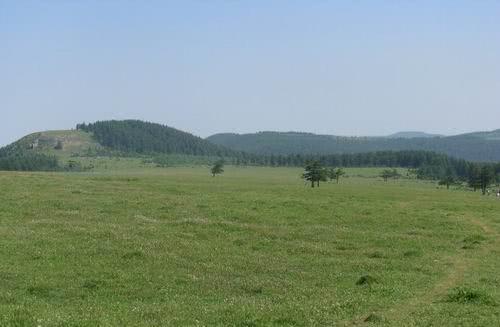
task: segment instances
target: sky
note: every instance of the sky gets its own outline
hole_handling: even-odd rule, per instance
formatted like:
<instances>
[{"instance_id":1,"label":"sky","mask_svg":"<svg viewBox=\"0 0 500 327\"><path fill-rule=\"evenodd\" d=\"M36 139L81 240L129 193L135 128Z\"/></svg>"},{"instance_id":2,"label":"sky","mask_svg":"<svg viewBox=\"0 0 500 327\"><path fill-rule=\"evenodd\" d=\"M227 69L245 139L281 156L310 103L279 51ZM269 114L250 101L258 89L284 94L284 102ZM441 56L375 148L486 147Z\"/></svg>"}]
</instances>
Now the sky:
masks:
<instances>
[{"instance_id":1,"label":"sky","mask_svg":"<svg viewBox=\"0 0 500 327\"><path fill-rule=\"evenodd\" d=\"M31 132L46 130L73 128L77 123L111 119L138 119L161 123L205 137L217 132L298 131L340 135L384 135L403 130L416 130L434 133L449 134L500 128L500 1L486 0L415 1L405 0L286 1L186 0L179 1L47 0L0 0L0 145L5 145Z\"/></svg>"}]
</instances>

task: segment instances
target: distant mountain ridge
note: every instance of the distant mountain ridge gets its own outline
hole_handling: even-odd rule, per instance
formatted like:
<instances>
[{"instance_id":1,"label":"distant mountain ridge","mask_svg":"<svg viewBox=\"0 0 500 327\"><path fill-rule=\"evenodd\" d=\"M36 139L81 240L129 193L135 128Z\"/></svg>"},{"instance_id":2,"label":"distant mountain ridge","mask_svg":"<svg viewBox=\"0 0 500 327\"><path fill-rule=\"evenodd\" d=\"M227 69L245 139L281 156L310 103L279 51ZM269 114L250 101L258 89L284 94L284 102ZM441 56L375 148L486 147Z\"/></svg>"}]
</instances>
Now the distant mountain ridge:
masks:
<instances>
[{"instance_id":1,"label":"distant mountain ridge","mask_svg":"<svg viewBox=\"0 0 500 327\"><path fill-rule=\"evenodd\" d=\"M0 149L0 157L9 157L38 155L37 160L45 160L41 155L53 156L67 161L76 156L120 155L124 154L128 156L175 154L197 156L238 158L239 162L257 161L262 160L257 156L312 155L331 155L347 153L361 153L387 151L430 151L471 161L500 161L500 130L462 134L453 136L441 136L419 132L402 132L383 137L350 137L299 132L274 132L270 131L248 134L223 133L213 135L204 139L183 131L164 125L136 120L113 120L77 125L77 129L32 133L9 145Z\"/></svg>"},{"instance_id":2,"label":"distant mountain ridge","mask_svg":"<svg viewBox=\"0 0 500 327\"><path fill-rule=\"evenodd\" d=\"M295 132L262 132L246 134L223 133L212 135L206 139L210 142L236 150L257 154L271 155L304 154L323 154L356 153L380 151L422 150L443 153L455 157L473 161L500 161L500 129L487 132L478 132L449 136L430 136L433 134L426 134L422 136L421 132L403 132L394 134L387 137L372 137L368 136L352 137Z\"/></svg>"},{"instance_id":3,"label":"distant mountain ridge","mask_svg":"<svg viewBox=\"0 0 500 327\"><path fill-rule=\"evenodd\" d=\"M439 137L443 137L443 135L437 134L431 134L419 131L402 131L386 136L389 138L428 138Z\"/></svg>"}]
</instances>

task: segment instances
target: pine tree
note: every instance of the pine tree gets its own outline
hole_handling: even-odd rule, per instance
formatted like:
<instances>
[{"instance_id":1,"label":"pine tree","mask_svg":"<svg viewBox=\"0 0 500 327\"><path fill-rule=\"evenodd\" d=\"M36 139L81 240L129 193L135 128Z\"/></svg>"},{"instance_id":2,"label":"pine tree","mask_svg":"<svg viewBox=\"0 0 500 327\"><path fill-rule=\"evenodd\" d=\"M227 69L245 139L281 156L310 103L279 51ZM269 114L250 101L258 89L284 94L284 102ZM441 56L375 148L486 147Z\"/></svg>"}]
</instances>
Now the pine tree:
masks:
<instances>
[{"instance_id":1,"label":"pine tree","mask_svg":"<svg viewBox=\"0 0 500 327\"><path fill-rule=\"evenodd\" d=\"M326 181L328 176L328 174L327 170L323 167L319 161L311 161L307 163L306 162L305 171L302 176L307 181L311 182L311 187L315 188L315 183L319 188L320 182L321 181Z\"/></svg>"},{"instance_id":2,"label":"pine tree","mask_svg":"<svg viewBox=\"0 0 500 327\"><path fill-rule=\"evenodd\" d=\"M212 167L211 169L212 177L214 177L218 174L222 174L224 171L223 166L224 168L224 164L223 160L218 160Z\"/></svg>"}]
</instances>

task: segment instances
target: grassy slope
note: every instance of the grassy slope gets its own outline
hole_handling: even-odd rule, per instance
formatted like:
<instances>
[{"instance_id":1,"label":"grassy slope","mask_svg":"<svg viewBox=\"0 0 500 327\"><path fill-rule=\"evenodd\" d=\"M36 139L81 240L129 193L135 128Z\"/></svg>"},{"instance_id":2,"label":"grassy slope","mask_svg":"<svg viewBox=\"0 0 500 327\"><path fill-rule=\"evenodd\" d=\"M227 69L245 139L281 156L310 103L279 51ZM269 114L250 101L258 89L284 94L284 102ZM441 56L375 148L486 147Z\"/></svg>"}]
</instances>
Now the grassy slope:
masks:
<instances>
[{"instance_id":1,"label":"grassy slope","mask_svg":"<svg viewBox=\"0 0 500 327\"><path fill-rule=\"evenodd\" d=\"M42 132L41 135L42 138L46 138L53 141L51 142L56 144L58 140L62 141L63 145L63 150L56 150L50 147L48 149L49 152L66 155L67 156L76 153L81 153L85 152L88 148L95 149L102 147L92 138L92 134L83 131L75 130L62 130L60 131L52 131Z\"/></svg>"},{"instance_id":2,"label":"grassy slope","mask_svg":"<svg viewBox=\"0 0 500 327\"><path fill-rule=\"evenodd\" d=\"M85 153L89 149L94 150L102 147L92 138L92 134L77 130L59 130L57 131L48 131L33 133L22 138L8 147L16 147L22 150L33 151L54 155L64 160L69 159L72 155ZM59 141L61 141L63 145L63 149L56 150L55 147ZM31 149L30 145L36 142L38 142L38 146L32 149Z\"/></svg>"},{"instance_id":3,"label":"grassy slope","mask_svg":"<svg viewBox=\"0 0 500 327\"><path fill-rule=\"evenodd\" d=\"M0 281L0 325L82 326L221 325L251 326L270 325L342 325L363 324L367 316L383 325L402 326L498 326L500 297L499 215L500 201L469 192L438 190L434 185L406 180L384 183L374 178L350 177L339 185L331 184L310 190L298 177L300 170L264 168L228 168L224 176L211 179L205 169L172 168L86 174L0 173ZM377 279L373 284L355 285L363 274ZM373 176L374 170L350 170L350 175ZM465 292L454 294L455 287L463 287Z\"/></svg>"}]
</instances>

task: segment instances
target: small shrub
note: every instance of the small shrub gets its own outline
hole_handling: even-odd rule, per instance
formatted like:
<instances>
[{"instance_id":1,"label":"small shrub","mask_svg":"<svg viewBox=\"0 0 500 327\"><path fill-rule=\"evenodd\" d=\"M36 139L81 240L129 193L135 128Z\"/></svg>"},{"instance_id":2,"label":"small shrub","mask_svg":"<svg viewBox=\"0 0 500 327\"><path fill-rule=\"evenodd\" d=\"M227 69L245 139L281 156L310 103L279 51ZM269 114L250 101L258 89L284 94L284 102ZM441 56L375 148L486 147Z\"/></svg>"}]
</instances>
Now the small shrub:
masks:
<instances>
[{"instance_id":1,"label":"small shrub","mask_svg":"<svg viewBox=\"0 0 500 327\"><path fill-rule=\"evenodd\" d=\"M356 281L356 285L370 285L378 282L378 280L376 278L369 275L363 275Z\"/></svg>"},{"instance_id":2,"label":"small shrub","mask_svg":"<svg viewBox=\"0 0 500 327\"><path fill-rule=\"evenodd\" d=\"M415 257L420 256L423 254L420 251L416 250L408 250L403 253L403 256L408 257Z\"/></svg>"},{"instance_id":3,"label":"small shrub","mask_svg":"<svg viewBox=\"0 0 500 327\"><path fill-rule=\"evenodd\" d=\"M384 258L384 254L382 252L378 251L373 251L375 252L372 252L367 255L369 259L370 258Z\"/></svg>"},{"instance_id":4,"label":"small shrub","mask_svg":"<svg viewBox=\"0 0 500 327\"><path fill-rule=\"evenodd\" d=\"M144 257L144 254L140 251L131 251L133 252L129 252L123 255L122 258L128 260L133 259L140 258Z\"/></svg>"},{"instance_id":5,"label":"small shrub","mask_svg":"<svg viewBox=\"0 0 500 327\"><path fill-rule=\"evenodd\" d=\"M369 315L364 319L364 322L381 322L383 321L382 317L376 314L373 313Z\"/></svg>"},{"instance_id":6,"label":"small shrub","mask_svg":"<svg viewBox=\"0 0 500 327\"><path fill-rule=\"evenodd\" d=\"M459 287L454 289L447 295L446 302L451 302L463 304L476 304L495 305L494 300L488 295L482 292L473 290L467 288Z\"/></svg>"},{"instance_id":7,"label":"small shrub","mask_svg":"<svg viewBox=\"0 0 500 327\"><path fill-rule=\"evenodd\" d=\"M99 288L103 283L102 281L96 280L87 280L82 284L82 288L85 288L90 290L94 290Z\"/></svg>"},{"instance_id":8,"label":"small shrub","mask_svg":"<svg viewBox=\"0 0 500 327\"><path fill-rule=\"evenodd\" d=\"M242 240L240 239L236 239L238 240L233 241L233 244L237 246L242 246L246 243Z\"/></svg>"},{"instance_id":9,"label":"small shrub","mask_svg":"<svg viewBox=\"0 0 500 327\"><path fill-rule=\"evenodd\" d=\"M475 234L467 237L463 240L463 244L462 249L471 249L480 244L483 241L487 239L483 236L479 234Z\"/></svg>"},{"instance_id":10,"label":"small shrub","mask_svg":"<svg viewBox=\"0 0 500 327\"><path fill-rule=\"evenodd\" d=\"M27 292L31 295L38 297L49 297L51 292L51 288L47 286L41 285L37 285L35 286L31 286L27 288Z\"/></svg>"},{"instance_id":11,"label":"small shrub","mask_svg":"<svg viewBox=\"0 0 500 327\"><path fill-rule=\"evenodd\" d=\"M244 286L242 289L247 293L253 295L259 295L263 293L263 288L260 286Z\"/></svg>"}]
</instances>

